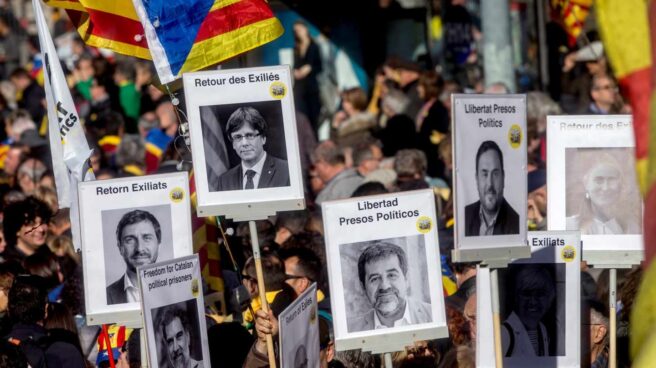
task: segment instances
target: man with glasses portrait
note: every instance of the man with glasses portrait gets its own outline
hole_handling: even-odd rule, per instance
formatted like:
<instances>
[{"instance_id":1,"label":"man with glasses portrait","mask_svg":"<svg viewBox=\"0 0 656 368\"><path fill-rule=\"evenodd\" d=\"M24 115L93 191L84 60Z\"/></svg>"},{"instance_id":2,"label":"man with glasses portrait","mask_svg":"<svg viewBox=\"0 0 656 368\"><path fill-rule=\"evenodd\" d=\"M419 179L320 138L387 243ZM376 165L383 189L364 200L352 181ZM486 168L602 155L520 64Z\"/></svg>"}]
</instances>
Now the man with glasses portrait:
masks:
<instances>
[{"instance_id":1,"label":"man with glasses portrait","mask_svg":"<svg viewBox=\"0 0 656 368\"><path fill-rule=\"evenodd\" d=\"M241 160L239 164L224 173L220 176L217 190L222 191L281 187L290 185L288 166L286 161L268 154L264 148L266 142L268 125L260 113L252 107L240 107L231 114L226 125L226 132L234 150Z\"/></svg>"}]
</instances>

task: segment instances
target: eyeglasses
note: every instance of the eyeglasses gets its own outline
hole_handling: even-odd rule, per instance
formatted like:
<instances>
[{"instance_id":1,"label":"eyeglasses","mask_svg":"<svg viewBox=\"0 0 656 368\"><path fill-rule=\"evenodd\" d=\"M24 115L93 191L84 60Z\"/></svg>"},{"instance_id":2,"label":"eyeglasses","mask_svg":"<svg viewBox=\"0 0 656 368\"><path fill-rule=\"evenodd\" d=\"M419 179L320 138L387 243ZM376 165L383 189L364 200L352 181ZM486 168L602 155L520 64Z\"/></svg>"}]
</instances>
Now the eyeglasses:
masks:
<instances>
[{"instance_id":1,"label":"eyeglasses","mask_svg":"<svg viewBox=\"0 0 656 368\"><path fill-rule=\"evenodd\" d=\"M256 281L256 278L250 277L252 276L242 274L241 276L243 280L252 281Z\"/></svg>"},{"instance_id":2,"label":"eyeglasses","mask_svg":"<svg viewBox=\"0 0 656 368\"><path fill-rule=\"evenodd\" d=\"M610 90L616 92L618 91L618 88L616 86L612 85L607 85L594 87L594 90Z\"/></svg>"},{"instance_id":3,"label":"eyeglasses","mask_svg":"<svg viewBox=\"0 0 656 368\"><path fill-rule=\"evenodd\" d=\"M261 135L260 133L247 133L243 135L235 135L231 136L231 140L234 141L239 142L246 138L247 141L251 141L253 140L257 137Z\"/></svg>"}]
</instances>

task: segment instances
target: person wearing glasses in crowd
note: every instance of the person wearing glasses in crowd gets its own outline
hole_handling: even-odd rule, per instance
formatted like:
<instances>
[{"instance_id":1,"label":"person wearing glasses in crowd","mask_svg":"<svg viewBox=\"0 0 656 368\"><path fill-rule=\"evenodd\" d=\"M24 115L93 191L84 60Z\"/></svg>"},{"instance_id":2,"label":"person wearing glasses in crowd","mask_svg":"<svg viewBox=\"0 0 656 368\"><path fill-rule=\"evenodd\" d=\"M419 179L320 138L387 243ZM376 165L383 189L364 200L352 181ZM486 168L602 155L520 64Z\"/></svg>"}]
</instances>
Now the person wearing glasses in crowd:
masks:
<instances>
[{"instance_id":1,"label":"person wearing glasses in crowd","mask_svg":"<svg viewBox=\"0 0 656 368\"><path fill-rule=\"evenodd\" d=\"M629 113L628 106L625 106L623 102L617 85L613 78L607 75L604 74L593 76L590 89L590 95L591 101L587 111L584 112L587 114L606 114Z\"/></svg>"},{"instance_id":2,"label":"person wearing glasses in crowd","mask_svg":"<svg viewBox=\"0 0 656 368\"><path fill-rule=\"evenodd\" d=\"M226 125L226 132L234 150L242 162L219 176L218 191L281 187L290 185L288 166L287 161L273 156L265 151L264 147L267 137L267 123L259 112L254 108L248 106L239 108L232 113Z\"/></svg>"}]
</instances>

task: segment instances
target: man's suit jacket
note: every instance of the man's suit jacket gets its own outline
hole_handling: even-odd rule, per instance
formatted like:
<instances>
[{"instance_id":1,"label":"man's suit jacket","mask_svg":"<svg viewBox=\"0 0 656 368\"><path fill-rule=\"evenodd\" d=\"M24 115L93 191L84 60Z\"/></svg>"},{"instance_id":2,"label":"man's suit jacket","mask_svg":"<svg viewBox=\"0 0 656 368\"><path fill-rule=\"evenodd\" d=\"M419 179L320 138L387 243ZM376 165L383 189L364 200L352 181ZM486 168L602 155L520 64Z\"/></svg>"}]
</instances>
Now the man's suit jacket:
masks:
<instances>
[{"instance_id":1,"label":"man's suit jacket","mask_svg":"<svg viewBox=\"0 0 656 368\"><path fill-rule=\"evenodd\" d=\"M269 154L267 154L258 183L256 188L269 188L289 186L290 184L288 165L287 161L275 157ZM218 180L217 191L235 190L242 190L244 174L241 163L221 175Z\"/></svg>"},{"instance_id":2,"label":"man's suit jacket","mask_svg":"<svg viewBox=\"0 0 656 368\"><path fill-rule=\"evenodd\" d=\"M506 201L504 197L493 229L493 235L502 235L519 234L519 216ZM465 236L479 236L480 231L481 221L479 214L481 205L480 200L465 207Z\"/></svg>"},{"instance_id":3,"label":"man's suit jacket","mask_svg":"<svg viewBox=\"0 0 656 368\"><path fill-rule=\"evenodd\" d=\"M123 276L106 288L107 302L108 305L119 304L127 303L127 294L124 288L124 280Z\"/></svg>"},{"instance_id":4,"label":"man's suit jacket","mask_svg":"<svg viewBox=\"0 0 656 368\"><path fill-rule=\"evenodd\" d=\"M407 308L409 308L410 317L413 324L428 323L432 321L431 306L427 303L409 298L407 298ZM363 315L348 319L347 324L348 332L356 332L373 330L375 328L374 317L375 310L373 308Z\"/></svg>"}]
</instances>

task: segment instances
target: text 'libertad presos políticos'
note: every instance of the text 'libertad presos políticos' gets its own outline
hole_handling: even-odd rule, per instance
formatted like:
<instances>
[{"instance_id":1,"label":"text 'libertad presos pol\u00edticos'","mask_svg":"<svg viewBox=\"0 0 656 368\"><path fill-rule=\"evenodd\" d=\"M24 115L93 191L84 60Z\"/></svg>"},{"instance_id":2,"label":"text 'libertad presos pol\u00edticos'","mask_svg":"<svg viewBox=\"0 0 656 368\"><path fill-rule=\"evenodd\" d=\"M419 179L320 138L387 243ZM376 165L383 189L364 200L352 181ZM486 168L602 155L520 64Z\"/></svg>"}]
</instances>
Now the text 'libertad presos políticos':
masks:
<instances>
[{"instance_id":1,"label":"text 'libertad presos pol\u00edticos'","mask_svg":"<svg viewBox=\"0 0 656 368\"><path fill-rule=\"evenodd\" d=\"M376 201L372 201L366 200L357 202L357 207L358 211L367 211L375 209L382 209L383 211L368 215L349 217L339 217L339 225L344 226L362 224L383 221L410 218L419 216L419 210L396 210L392 207L398 207L398 198L393 199L387 199ZM387 208L391 208L388 211Z\"/></svg>"}]
</instances>

